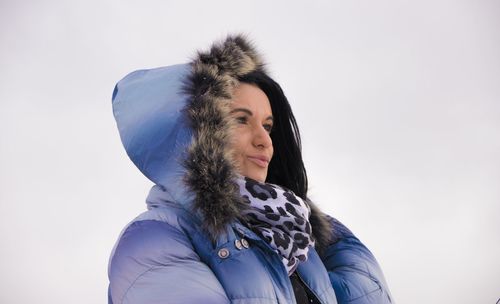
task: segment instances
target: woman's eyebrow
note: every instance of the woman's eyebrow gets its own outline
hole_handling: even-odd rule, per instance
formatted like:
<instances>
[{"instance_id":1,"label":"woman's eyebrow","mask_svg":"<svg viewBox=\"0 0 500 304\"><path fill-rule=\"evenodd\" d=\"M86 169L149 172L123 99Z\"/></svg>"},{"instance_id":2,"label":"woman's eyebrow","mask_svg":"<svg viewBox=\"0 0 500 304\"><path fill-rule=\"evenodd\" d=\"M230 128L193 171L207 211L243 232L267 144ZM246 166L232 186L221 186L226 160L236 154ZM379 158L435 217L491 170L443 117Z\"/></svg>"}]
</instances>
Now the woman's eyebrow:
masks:
<instances>
[{"instance_id":1,"label":"woman's eyebrow","mask_svg":"<svg viewBox=\"0 0 500 304\"><path fill-rule=\"evenodd\" d=\"M231 110L230 114L232 114L236 112L243 112L249 115L250 116L254 115L253 114L251 111L245 108L238 108ZM265 120L270 120L274 122L274 119L272 115L268 116Z\"/></svg>"},{"instance_id":2,"label":"woman's eyebrow","mask_svg":"<svg viewBox=\"0 0 500 304\"><path fill-rule=\"evenodd\" d=\"M244 108L237 108L235 109L234 109L230 112L231 114L237 112L243 112L251 116L254 114L249 110Z\"/></svg>"}]
</instances>

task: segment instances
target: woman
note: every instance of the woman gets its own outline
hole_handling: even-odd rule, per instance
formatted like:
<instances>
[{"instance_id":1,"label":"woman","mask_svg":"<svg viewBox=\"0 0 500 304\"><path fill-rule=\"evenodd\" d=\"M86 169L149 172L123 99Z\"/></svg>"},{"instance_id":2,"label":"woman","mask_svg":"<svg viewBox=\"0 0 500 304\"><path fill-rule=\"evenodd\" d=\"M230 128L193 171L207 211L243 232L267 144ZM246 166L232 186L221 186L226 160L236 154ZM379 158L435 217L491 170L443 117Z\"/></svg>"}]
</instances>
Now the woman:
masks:
<instances>
[{"instance_id":1,"label":"woman","mask_svg":"<svg viewBox=\"0 0 500 304\"><path fill-rule=\"evenodd\" d=\"M391 303L391 298L382 273L374 257L346 227L322 213L307 199L307 177L301 154L299 131L289 104L279 85L266 75L261 58L243 36L231 36L221 43L214 44L209 52L200 52L191 63L131 73L118 83L113 94L113 109L123 143L131 159L144 174L155 183L147 199L148 211L140 215L125 228L112 252L109 268L109 303Z\"/></svg>"}]
</instances>

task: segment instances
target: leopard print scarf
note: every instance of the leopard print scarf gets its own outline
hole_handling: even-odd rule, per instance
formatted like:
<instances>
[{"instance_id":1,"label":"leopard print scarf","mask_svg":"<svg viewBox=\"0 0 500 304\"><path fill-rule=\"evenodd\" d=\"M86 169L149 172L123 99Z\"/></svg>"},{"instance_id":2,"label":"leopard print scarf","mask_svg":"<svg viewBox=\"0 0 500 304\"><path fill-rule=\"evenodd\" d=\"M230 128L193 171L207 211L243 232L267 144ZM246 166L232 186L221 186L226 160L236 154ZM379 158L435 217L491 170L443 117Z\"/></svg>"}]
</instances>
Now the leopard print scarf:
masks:
<instances>
[{"instance_id":1,"label":"leopard print scarf","mask_svg":"<svg viewBox=\"0 0 500 304\"><path fill-rule=\"evenodd\" d=\"M251 205L244 214L248 219L247 224L250 229L256 233L272 247L281 257L282 261L290 276L294 271L300 261L306 261L309 247L314 245L309 217L311 213L310 207L299 197L289 190L273 184L265 183L261 183L247 177L241 177L236 180L245 203Z\"/></svg>"}]
</instances>

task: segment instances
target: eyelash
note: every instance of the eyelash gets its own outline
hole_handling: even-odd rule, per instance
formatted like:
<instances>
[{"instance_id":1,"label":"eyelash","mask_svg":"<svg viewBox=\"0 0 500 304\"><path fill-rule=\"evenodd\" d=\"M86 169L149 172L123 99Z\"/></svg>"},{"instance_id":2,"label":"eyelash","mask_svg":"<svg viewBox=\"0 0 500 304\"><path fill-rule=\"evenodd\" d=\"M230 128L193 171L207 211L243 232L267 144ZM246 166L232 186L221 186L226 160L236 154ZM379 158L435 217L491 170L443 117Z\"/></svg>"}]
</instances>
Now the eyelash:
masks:
<instances>
[{"instance_id":1,"label":"eyelash","mask_svg":"<svg viewBox=\"0 0 500 304\"><path fill-rule=\"evenodd\" d=\"M240 116L242 117L237 117L236 119L239 124L245 124L249 121L248 120L246 116ZM272 124L264 124L263 126L269 134L271 133L273 126Z\"/></svg>"}]
</instances>

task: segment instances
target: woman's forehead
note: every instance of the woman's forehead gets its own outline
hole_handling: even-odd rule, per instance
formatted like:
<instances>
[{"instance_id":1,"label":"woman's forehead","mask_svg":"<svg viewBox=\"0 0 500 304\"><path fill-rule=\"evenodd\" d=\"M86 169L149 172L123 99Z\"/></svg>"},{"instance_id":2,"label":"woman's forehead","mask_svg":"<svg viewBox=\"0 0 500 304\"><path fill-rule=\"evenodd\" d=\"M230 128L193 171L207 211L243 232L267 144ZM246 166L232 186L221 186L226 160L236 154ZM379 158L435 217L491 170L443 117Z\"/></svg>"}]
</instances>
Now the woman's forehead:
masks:
<instances>
[{"instance_id":1,"label":"woman's forehead","mask_svg":"<svg viewBox=\"0 0 500 304\"><path fill-rule=\"evenodd\" d=\"M272 115L270 103L267 96L261 89L256 86L251 84L242 83L236 87L234 91L233 97L232 108L246 108L255 113L256 114Z\"/></svg>"}]
</instances>

